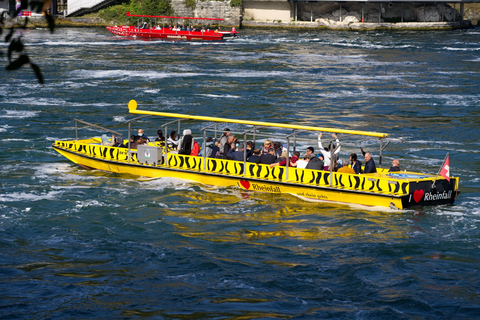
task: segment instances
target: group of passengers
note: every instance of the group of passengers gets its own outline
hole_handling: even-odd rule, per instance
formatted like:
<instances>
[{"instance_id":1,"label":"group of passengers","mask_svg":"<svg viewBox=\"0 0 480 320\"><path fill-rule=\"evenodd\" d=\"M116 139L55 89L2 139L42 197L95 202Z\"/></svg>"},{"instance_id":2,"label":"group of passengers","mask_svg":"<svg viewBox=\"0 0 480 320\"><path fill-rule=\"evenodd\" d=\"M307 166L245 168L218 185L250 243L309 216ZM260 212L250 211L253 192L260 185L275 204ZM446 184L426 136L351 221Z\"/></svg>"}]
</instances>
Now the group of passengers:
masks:
<instances>
[{"instance_id":1,"label":"group of passengers","mask_svg":"<svg viewBox=\"0 0 480 320\"><path fill-rule=\"evenodd\" d=\"M170 24L167 29L173 31L189 31L189 32L193 31L200 32L205 32L205 29L202 25L202 27L190 25L184 26L186 25L180 25L178 24L173 26ZM161 30L161 28L158 24L155 29L157 30Z\"/></svg>"},{"instance_id":2,"label":"group of passengers","mask_svg":"<svg viewBox=\"0 0 480 320\"><path fill-rule=\"evenodd\" d=\"M160 25L156 25L153 30L162 30L162 29L166 30L175 31L202 32L210 31L210 29L206 29L204 26L182 25L178 24L172 26L171 24L167 27L162 28ZM146 21L141 24L140 29L148 29L149 27ZM219 28L215 30L218 32L221 29ZM231 30L235 31L234 28Z\"/></svg>"},{"instance_id":3,"label":"group of passengers","mask_svg":"<svg viewBox=\"0 0 480 320\"><path fill-rule=\"evenodd\" d=\"M155 142L159 142L163 147L166 143L169 148L177 150L178 154L198 156L205 156L209 158L215 158L239 161L244 161L273 166L286 166L288 160L289 166L298 168L330 171L331 165L333 171L355 174L368 173L377 173L376 166L371 154L359 147L365 159L365 164L362 170L362 163L358 159L356 153L351 153L349 161L339 160L341 146L336 133L331 134L333 139L325 148L322 143L322 133L318 133L318 146L320 151L317 155L313 147L308 147L304 156L300 159L300 152L295 152L289 156L288 150L279 143L266 139L261 148L255 148L253 141L240 143L231 132L229 128L225 128L220 138L216 141L211 137L207 137L201 148L192 136L190 128L183 130L183 136L179 139L176 131L171 131L168 139L164 136L162 130L158 130ZM150 140L144 133L143 129L138 129L138 134L131 136L130 141L125 145L112 136L113 146L137 149L138 145L148 144ZM394 158L389 172L400 172L399 160Z\"/></svg>"}]
</instances>

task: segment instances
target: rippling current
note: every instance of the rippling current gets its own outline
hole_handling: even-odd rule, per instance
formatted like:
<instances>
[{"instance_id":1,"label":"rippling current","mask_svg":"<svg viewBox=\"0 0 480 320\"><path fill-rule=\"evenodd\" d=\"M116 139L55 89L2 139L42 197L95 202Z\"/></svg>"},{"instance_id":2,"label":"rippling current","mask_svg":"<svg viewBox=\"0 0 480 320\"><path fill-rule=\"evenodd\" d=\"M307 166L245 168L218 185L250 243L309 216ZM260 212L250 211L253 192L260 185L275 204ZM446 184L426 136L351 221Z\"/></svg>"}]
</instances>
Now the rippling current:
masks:
<instances>
[{"instance_id":1,"label":"rippling current","mask_svg":"<svg viewBox=\"0 0 480 320\"><path fill-rule=\"evenodd\" d=\"M8 73L0 67L0 167L0 318L41 319L132 318L183 319L328 319L471 319L480 317L480 132L480 29L430 32L347 32L276 30L243 30L241 39L219 43L145 41L115 37L102 28L64 29L51 34L46 30L27 30L23 35L30 57L43 69L46 85L38 85L30 69ZM451 174L460 177L461 194L454 205L397 212L339 205L306 202L292 196L242 192L234 188L218 188L172 179L151 180L78 168L50 148L54 140L75 138L74 117L126 133L127 105L134 98L142 109L384 132L405 141L387 146L384 166L399 157L402 168L435 174L449 151ZM362 146L371 149L378 162L375 141L352 141L343 146L342 159ZM158 119L148 118L136 122L152 138L161 123ZM79 131L80 139L100 135L96 130Z\"/></svg>"}]
</instances>

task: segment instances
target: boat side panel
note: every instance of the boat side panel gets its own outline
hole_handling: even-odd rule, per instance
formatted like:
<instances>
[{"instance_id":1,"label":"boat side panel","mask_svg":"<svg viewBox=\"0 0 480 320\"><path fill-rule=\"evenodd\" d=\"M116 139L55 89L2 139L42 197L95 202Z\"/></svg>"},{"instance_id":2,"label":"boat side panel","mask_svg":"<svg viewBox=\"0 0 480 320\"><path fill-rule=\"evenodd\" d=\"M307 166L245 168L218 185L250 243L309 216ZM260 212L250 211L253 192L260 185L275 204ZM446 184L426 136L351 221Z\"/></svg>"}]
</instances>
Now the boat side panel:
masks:
<instances>
[{"instance_id":1,"label":"boat side panel","mask_svg":"<svg viewBox=\"0 0 480 320\"><path fill-rule=\"evenodd\" d=\"M262 191L261 182L268 188L280 185L290 188L288 192L304 198L352 203L357 200L339 199L339 195L332 198L332 190L329 191L329 199L323 199L324 193L318 193L318 190L334 189L343 196L373 199L377 196L384 200L370 203L363 199L361 204L372 205L378 205L386 199L395 199L394 203L397 208L402 208L423 205L452 204L458 194L458 179L452 177L450 183L441 177L437 180L435 188L431 187L434 177L429 175L415 174L420 178L414 179L401 179L382 172L374 174L365 174L361 175L304 169L288 168L288 177L286 167L249 163L245 166L243 162L223 159L207 158L168 153L168 166L144 165L138 163L135 149L131 155L130 164L128 160L128 149L99 145L95 139L74 141L55 141L56 150L77 164L106 171L126 173L149 177L165 176L165 172L173 172L166 170L161 171L150 169L175 169L174 174L166 176L180 177L184 175L199 174L204 177L192 180L209 184L217 184L206 181L205 175L210 177L206 180L221 176L230 183L221 182L220 186L227 186L236 185L245 189L251 190L248 186L252 186L253 190ZM295 191L306 188L310 191L312 186L317 191L309 196L303 191ZM250 183L232 183L236 178ZM401 204L396 203L399 198L402 198Z\"/></svg>"},{"instance_id":2,"label":"boat side panel","mask_svg":"<svg viewBox=\"0 0 480 320\"><path fill-rule=\"evenodd\" d=\"M173 167L167 168L160 166L149 166L137 164L117 163L107 160L100 161L96 159L88 158L82 155L56 148L54 149L73 162L87 167L110 172L132 174L133 171L137 175L154 178L165 177L169 177L183 179L209 185L224 187L238 187L244 190L265 192L277 194L288 193L312 201L327 201L370 206L379 206L388 207L392 204L396 207L401 209L402 201L400 197L375 195L361 192L349 192L346 190L340 190L321 188L315 185L303 185L288 183L280 183L276 181L270 181L262 179L250 179L228 175L191 171Z\"/></svg>"}]
</instances>

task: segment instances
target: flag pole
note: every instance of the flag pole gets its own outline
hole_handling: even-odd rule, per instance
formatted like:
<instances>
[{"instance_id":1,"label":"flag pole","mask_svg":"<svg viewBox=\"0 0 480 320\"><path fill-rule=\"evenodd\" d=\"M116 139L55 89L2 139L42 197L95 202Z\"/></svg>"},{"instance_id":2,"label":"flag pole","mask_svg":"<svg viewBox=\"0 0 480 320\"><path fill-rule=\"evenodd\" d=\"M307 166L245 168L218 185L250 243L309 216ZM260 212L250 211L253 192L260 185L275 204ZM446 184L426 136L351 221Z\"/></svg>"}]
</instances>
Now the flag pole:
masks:
<instances>
[{"instance_id":1,"label":"flag pole","mask_svg":"<svg viewBox=\"0 0 480 320\"><path fill-rule=\"evenodd\" d=\"M432 184L432 188L435 188L435 183L437 178L440 174L440 173L444 166L446 160L449 155L449 153L448 151L437 174L436 175L434 180Z\"/></svg>"}]
</instances>

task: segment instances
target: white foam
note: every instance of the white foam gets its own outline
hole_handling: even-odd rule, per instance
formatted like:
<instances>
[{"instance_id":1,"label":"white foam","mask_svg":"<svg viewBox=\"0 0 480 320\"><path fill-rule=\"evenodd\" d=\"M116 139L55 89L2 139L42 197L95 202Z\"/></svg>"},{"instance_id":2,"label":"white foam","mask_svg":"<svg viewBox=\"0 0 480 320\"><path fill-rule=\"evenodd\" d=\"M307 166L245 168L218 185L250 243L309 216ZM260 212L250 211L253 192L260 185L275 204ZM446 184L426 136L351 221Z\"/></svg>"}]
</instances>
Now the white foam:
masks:
<instances>
[{"instance_id":1,"label":"white foam","mask_svg":"<svg viewBox=\"0 0 480 320\"><path fill-rule=\"evenodd\" d=\"M213 98L219 98L226 99L224 98L232 99L236 99L240 98L240 96L234 95L224 94L226 95L206 94L196 94L199 96L203 96Z\"/></svg>"},{"instance_id":2,"label":"white foam","mask_svg":"<svg viewBox=\"0 0 480 320\"><path fill-rule=\"evenodd\" d=\"M3 113L0 113L0 118L11 118L20 119L36 117L41 112L39 111L35 111L17 110L3 110Z\"/></svg>"},{"instance_id":3,"label":"white foam","mask_svg":"<svg viewBox=\"0 0 480 320\"><path fill-rule=\"evenodd\" d=\"M206 76L209 74L195 73L190 72L182 73L161 72L155 71L143 71L121 70L79 70L71 73L81 78L89 79L93 78L97 79L104 78L135 78L154 79L158 79L180 77L187 77Z\"/></svg>"},{"instance_id":4,"label":"white foam","mask_svg":"<svg viewBox=\"0 0 480 320\"><path fill-rule=\"evenodd\" d=\"M65 101L57 98L56 99L50 98L42 98L32 97L30 98L20 98L8 99L4 100L4 103L7 103L25 105L44 106L61 105L65 103ZM34 111L27 111L30 112L36 112Z\"/></svg>"},{"instance_id":5,"label":"white foam","mask_svg":"<svg viewBox=\"0 0 480 320\"><path fill-rule=\"evenodd\" d=\"M59 194L62 192L58 191L50 191L50 192L38 194L22 192L12 192L4 194L0 194L0 201L3 202L12 202L23 201L27 202L45 200L52 200L56 199Z\"/></svg>"},{"instance_id":6,"label":"white foam","mask_svg":"<svg viewBox=\"0 0 480 320\"><path fill-rule=\"evenodd\" d=\"M52 175L57 175L67 173L72 170L71 169L71 164L69 163L46 163L35 167L36 172L34 176L41 179L49 177Z\"/></svg>"},{"instance_id":7,"label":"white foam","mask_svg":"<svg viewBox=\"0 0 480 320\"><path fill-rule=\"evenodd\" d=\"M144 91L146 93L156 94L160 92L160 89L149 89Z\"/></svg>"},{"instance_id":8,"label":"white foam","mask_svg":"<svg viewBox=\"0 0 480 320\"><path fill-rule=\"evenodd\" d=\"M162 191L167 188L172 188L178 190L190 189L190 183L184 180L176 178L172 178L162 177L160 178L138 178L137 180L148 186L149 189L157 190Z\"/></svg>"},{"instance_id":9,"label":"white foam","mask_svg":"<svg viewBox=\"0 0 480 320\"><path fill-rule=\"evenodd\" d=\"M76 203L75 207L78 209L89 207L120 207L120 205L118 204L106 204L97 200L85 200L83 201L76 201Z\"/></svg>"},{"instance_id":10,"label":"white foam","mask_svg":"<svg viewBox=\"0 0 480 320\"><path fill-rule=\"evenodd\" d=\"M480 48L479 47L473 48L464 48L448 47L443 47L442 49L449 51L480 51Z\"/></svg>"},{"instance_id":11,"label":"white foam","mask_svg":"<svg viewBox=\"0 0 480 320\"><path fill-rule=\"evenodd\" d=\"M12 128L12 127L8 125L1 125L0 128L0 132L4 132L9 131L7 130Z\"/></svg>"},{"instance_id":12,"label":"white foam","mask_svg":"<svg viewBox=\"0 0 480 320\"><path fill-rule=\"evenodd\" d=\"M126 122L126 117L124 116L114 116L113 119L116 122Z\"/></svg>"}]
</instances>

